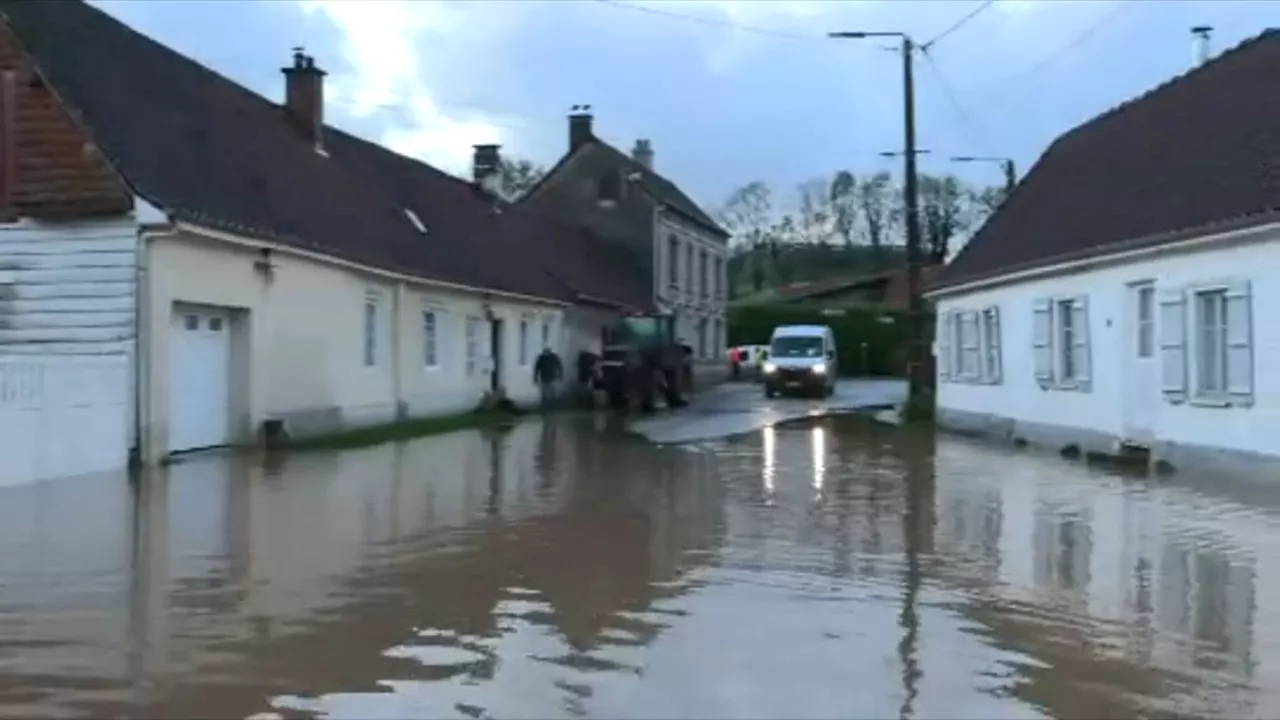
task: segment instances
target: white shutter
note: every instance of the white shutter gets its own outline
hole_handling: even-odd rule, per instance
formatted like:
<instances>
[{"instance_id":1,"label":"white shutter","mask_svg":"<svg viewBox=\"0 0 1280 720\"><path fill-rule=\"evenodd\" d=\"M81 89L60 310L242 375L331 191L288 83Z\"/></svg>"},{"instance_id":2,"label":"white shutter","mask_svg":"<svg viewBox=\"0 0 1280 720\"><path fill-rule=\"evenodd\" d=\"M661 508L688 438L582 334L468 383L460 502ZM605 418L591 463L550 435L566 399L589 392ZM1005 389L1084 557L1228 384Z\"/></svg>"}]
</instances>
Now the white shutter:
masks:
<instances>
[{"instance_id":1,"label":"white shutter","mask_svg":"<svg viewBox=\"0 0 1280 720\"><path fill-rule=\"evenodd\" d=\"M1076 296L1071 304L1073 336L1072 358L1076 373L1075 382L1077 389L1087 392L1091 390L1091 348L1088 303L1088 296Z\"/></svg>"},{"instance_id":2,"label":"white shutter","mask_svg":"<svg viewBox=\"0 0 1280 720\"><path fill-rule=\"evenodd\" d=\"M1171 403L1179 403L1185 401L1187 396L1186 315L1187 305L1185 292L1181 288L1161 290L1159 304L1159 343L1161 363L1161 379L1163 396Z\"/></svg>"},{"instance_id":3,"label":"white shutter","mask_svg":"<svg viewBox=\"0 0 1280 720\"><path fill-rule=\"evenodd\" d=\"M1053 357L1051 300L1044 298L1035 300L1033 306L1033 316L1032 335L1034 362L1034 378L1043 388L1051 385L1053 381Z\"/></svg>"},{"instance_id":4,"label":"white shutter","mask_svg":"<svg viewBox=\"0 0 1280 720\"><path fill-rule=\"evenodd\" d=\"M951 346L952 324L954 316L954 311L946 311L936 318L936 338L935 345L936 361L940 380L946 381L950 379L952 370L951 365Z\"/></svg>"},{"instance_id":5,"label":"white shutter","mask_svg":"<svg viewBox=\"0 0 1280 720\"><path fill-rule=\"evenodd\" d=\"M987 381L998 385L1002 380L1002 361L1001 330L999 310L999 306L992 306L987 310L991 313L992 323L991 337L987 338L989 344L989 351L994 361L994 369Z\"/></svg>"},{"instance_id":6,"label":"white shutter","mask_svg":"<svg viewBox=\"0 0 1280 720\"><path fill-rule=\"evenodd\" d=\"M1251 309L1251 293L1249 281L1237 281L1229 286L1226 297L1226 386L1232 404L1246 407L1253 405L1253 363Z\"/></svg>"}]
</instances>

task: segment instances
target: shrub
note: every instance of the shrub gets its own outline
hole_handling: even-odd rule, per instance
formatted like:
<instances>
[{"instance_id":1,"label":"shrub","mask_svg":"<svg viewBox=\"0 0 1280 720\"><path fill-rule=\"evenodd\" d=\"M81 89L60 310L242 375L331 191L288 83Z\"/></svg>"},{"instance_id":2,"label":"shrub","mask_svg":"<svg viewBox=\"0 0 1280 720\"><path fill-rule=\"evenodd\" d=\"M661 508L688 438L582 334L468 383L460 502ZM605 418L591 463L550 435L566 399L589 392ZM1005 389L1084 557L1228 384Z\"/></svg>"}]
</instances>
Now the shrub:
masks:
<instances>
[{"instance_id":1,"label":"shrub","mask_svg":"<svg viewBox=\"0 0 1280 720\"><path fill-rule=\"evenodd\" d=\"M730 346L746 344L767 344L775 326L801 324L829 325L834 331L839 357L839 372L845 375L877 375L902 376L905 372L908 325L905 312L884 311L863 307L835 308L817 308L798 305L763 304L728 308L727 339ZM925 320L932 328L932 316Z\"/></svg>"}]
</instances>

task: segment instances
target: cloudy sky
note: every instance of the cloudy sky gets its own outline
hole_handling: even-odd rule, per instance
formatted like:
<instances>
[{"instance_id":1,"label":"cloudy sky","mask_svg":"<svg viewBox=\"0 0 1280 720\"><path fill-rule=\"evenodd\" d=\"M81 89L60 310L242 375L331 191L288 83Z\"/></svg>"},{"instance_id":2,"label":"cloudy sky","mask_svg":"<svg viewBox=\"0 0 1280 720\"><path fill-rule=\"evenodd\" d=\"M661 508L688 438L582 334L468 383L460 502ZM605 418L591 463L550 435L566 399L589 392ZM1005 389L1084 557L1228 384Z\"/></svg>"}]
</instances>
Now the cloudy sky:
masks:
<instances>
[{"instance_id":1,"label":"cloudy sky","mask_svg":"<svg viewBox=\"0 0 1280 720\"><path fill-rule=\"evenodd\" d=\"M500 142L506 152L550 165L566 150L568 107L589 102L596 113L596 134L627 150L638 136L652 139L657 169L714 208L734 187L755 179L768 181L779 195L790 196L799 182L844 168L865 172L900 167L878 153L902 147L901 62L883 41L831 41L823 37L828 30L903 30L921 42L934 38L984 3L977 0L545 0L180 0L94 0L116 17L275 101L283 96L281 68L295 45L303 44L329 74L329 122L457 173L466 173L474 143ZM1012 157L1024 171L1058 133L1187 69L1191 60L1190 26L1213 25L1213 49L1221 50L1280 21L1280 4L1255 0L997 0L917 60L918 137L924 171L954 171L980 182L998 182L995 166L952 164L947 158L958 154Z\"/></svg>"}]
</instances>

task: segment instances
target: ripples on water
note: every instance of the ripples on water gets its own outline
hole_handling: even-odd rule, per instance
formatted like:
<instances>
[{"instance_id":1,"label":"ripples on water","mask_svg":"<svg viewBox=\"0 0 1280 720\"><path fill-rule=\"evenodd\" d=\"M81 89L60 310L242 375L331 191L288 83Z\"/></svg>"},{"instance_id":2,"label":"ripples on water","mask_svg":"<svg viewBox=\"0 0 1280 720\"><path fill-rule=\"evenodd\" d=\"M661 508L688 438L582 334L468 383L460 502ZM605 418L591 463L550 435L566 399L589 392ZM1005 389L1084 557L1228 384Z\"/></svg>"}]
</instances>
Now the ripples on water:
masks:
<instances>
[{"instance_id":1,"label":"ripples on water","mask_svg":"<svg viewBox=\"0 0 1280 720\"><path fill-rule=\"evenodd\" d=\"M589 424L525 424L503 434L464 433L344 454L298 456L270 467L215 459L188 461L131 495L118 480L91 479L0 490L0 716L244 717L256 712L353 718L460 717L969 717L1268 716L1280 710L1275 580L1280 519L1271 500L1114 475L1057 459L830 419L690 446L658 447L606 435Z\"/></svg>"}]
</instances>

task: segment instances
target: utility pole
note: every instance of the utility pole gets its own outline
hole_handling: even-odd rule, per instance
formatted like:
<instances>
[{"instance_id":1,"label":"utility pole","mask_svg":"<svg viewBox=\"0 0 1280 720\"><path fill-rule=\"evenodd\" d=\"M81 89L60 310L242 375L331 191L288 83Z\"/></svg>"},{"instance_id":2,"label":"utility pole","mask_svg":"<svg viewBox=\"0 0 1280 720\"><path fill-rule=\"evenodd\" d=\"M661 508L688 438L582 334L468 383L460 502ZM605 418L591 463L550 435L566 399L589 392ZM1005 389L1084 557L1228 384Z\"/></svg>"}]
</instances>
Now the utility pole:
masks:
<instances>
[{"instance_id":1,"label":"utility pole","mask_svg":"<svg viewBox=\"0 0 1280 720\"><path fill-rule=\"evenodd\" d=\"M908 337L907 352L908 400L903 412L904 419L910 421L931 419L934 408L933 392L935 376L926 360L928 326L924 318L921 276L921 269L923 257L918 212L918 182L916 162L915 112L913 58L915 44L907 34L899 32L832 32L829 37L837 39L861 39L881 37L892 37L900 40L903 66L904 118L904 196L907 251Z\"/></svg>"},{"instance_id":2,"label":"utility pole","mask_svg":"<svg viewBox=\"0 0 1280 720\"><path fill-rule=\"evenodd\" d=\"M998 164L1003 172L1005 180L1005 199L1011 194L1017 182L1016 170L1014 162L1011 158L993 157L963 156L957 156L950 159L954 162L986 162Z\"/></svg>"}]
</instances>

